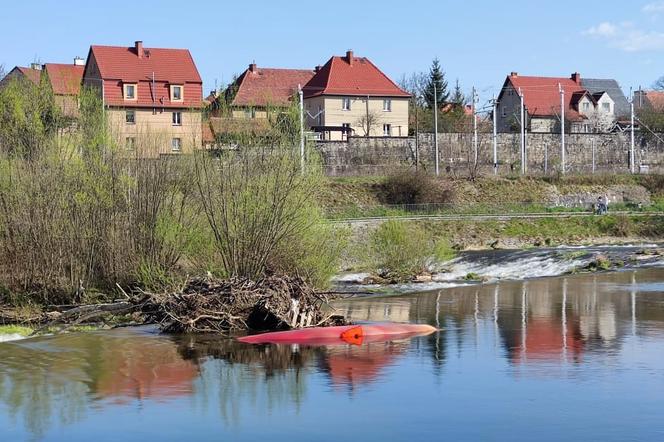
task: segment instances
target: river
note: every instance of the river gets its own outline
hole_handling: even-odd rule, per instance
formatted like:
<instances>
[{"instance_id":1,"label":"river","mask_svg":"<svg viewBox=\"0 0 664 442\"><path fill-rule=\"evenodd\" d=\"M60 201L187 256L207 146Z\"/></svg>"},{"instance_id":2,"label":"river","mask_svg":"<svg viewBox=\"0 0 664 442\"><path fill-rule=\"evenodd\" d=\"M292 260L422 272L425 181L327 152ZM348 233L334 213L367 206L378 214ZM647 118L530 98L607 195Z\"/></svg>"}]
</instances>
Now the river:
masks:
<instances>
[{"instance_id":1,"label":"river","mask_svg":"<svg viewBox=\"0 0 664 442\"><path fill-rule=\"evenodd\" d=\"M149 328L132 328L54 336L0 343L0 440L90 441L201 440L339 441L432 440L558 441L562 440L605 441L664 441L664 268L654 267L613 272L469 285L428 291L339 301L335 307L356 321L389 321L429 323L441 331L413 340L338 347L250 346L220 337L164 336Z\"/></svg>"}]
</instances>

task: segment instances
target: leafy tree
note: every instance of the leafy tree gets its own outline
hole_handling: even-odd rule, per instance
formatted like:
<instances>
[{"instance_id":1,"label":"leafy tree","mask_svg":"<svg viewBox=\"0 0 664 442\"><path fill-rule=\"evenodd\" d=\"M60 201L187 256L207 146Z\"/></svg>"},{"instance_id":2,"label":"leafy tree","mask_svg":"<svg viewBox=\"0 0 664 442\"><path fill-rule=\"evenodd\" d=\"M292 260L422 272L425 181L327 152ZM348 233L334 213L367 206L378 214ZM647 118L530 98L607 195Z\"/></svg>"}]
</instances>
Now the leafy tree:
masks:
<instances>
[{"instance_id":1,"label":"leafy tree","mask_svg":"<svg viewBox=\"0 0 664 442\"><path fill-rule=\"evenodd\" d=\"M31 157L39 152L54 133L61 127L62 121L59 109L56 104L50 87L44 79L38 86L25 78L17 77L5 83L0 90L0 151L17 153L26 157Z\"/></svg>"},{"instance_id":2,"label":"leafy tree","mask_svg":"<svg viewBox=\"0 0 664 442\"><path fill-rule=\"evenodd\" d=\"M424 91L423 92L424 98L428 108L433 109L436 94L437 102L439 107L448 102L449 97L448 84L445 78L445 74L440 65L439 61L436 57L432 63L429 74L429 78Z\"/></svg>"},{"instance_id":3,"label":"leafy tree","mask_svg":"<svg viewBox=\"0 0 664 442\"><path fill-rule=\"evenodd\" d=\"M452 103L459 106L463 106L465 103L465 96L462 90L458 79L456 79L454 90L450 98L450 103Z\"/></svg>"}]
</instances>

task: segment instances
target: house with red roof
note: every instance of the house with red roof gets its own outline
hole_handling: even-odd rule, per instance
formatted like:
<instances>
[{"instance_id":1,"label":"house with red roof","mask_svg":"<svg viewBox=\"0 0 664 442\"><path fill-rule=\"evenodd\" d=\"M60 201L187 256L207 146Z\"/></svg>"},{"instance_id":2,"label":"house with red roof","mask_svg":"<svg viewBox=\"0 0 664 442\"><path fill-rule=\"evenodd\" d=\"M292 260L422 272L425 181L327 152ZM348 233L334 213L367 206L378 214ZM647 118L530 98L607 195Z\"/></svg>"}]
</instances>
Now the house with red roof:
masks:
<instances>
[{"instance_id":1,"label":"house with red roof","mask_svg":"<svg viewBox=\"0 0 664 442\"><path fill-rule=\"evenodd\" d=\"M167 154L177 154L201 147L202 131L202 110L203 106L202 81L190 52L186 49L158 48L146 48L141 41L136 41L132 47L91 45L83 76L83 86L97 90L103 101L109 126L119 144L131 150L139 146L151 145L150 152L142 152L141 156L155 156Z\"/></svg>"},{"instance_id":2,"label":"house with red roof","mask_svg":"<svg viewBox=\"0 0 664 442\"><path fill-rule=\"evenodd\" d=\"M356 57L351 50L344 56L332 56L324 66L317 68L315 74L303 88L306 119L307 125L324 140L343 140L352 135L380 137L408 137L408 103L411 96L400 88L366 57Z\"/></svg>"},{"instance_id":3,"label":"house with red roof","mask_svg":"<svg viewBox=\"0 0 664 442\"><path fill-rule=\"evenodd\" d=\"M270 109L280 109L290 106L293 102L297 102L298 87L302 87L311 80L315 73L312 69L299 69L265 68L259 67L253 62L237 79L229 89L235 92L231 102L233 118L266 118Z\"/></svg>"},{"instance_id":4,"label":"house with red roof","mask_svg":"<svg viewBox=\"0 0 664 442\"><path fill-rule=\"evenodd\" d=\"M654 90L641 90L641 89L634 92L634 103L635 111L645 111L664 112L664 91Z\"/></svg>"},{"instance_id":5,"label":"house with red roof","mask_svg":"<svg viewBox=\"0 0 664 442\"><path fill-rule=\"evenodd\" d=\"M24 79L36 85L40 85L41 81L45 80L52 90L55 102L62 111L65 116L74 117L78 116L78 98L80 91L84 67L84 60L77 57L72 64L50 63L43 64L36 63L32 63L30 67L23 67L17 66L4 77L0 83L0 87L10 81Z\"/></svg>"},{"instance_id":6,"label":"house with red roof","mask_svg":"<svg viewBox=\"0 0 664 442\"><path fill-rule=\"evenodd\" d=\"M72 64L50 63L44 64L42 71L52 89L55 101L66 117L77 117L79 109L79 98L85 63L83 59L77 57Z\"/></svg>"},{"instance_id":7,"label":"house with red roof","mask_svg":"<svg viewBox=\"0 0 664 442\"><path fill-rule=\"evenodd\" d=\"M579 73L574 73L569 77L552 77L522 76L513 71L506 79L497 100L497 128L499 132L520 132L521 97L523 97L526 130L530 132L560 132L561 123L561 89L563 93L566 130L579 133L592 132L608 132L614 127L617 117L616 96L624 96L621 92L597 89L597 84L602 84L603 80L592 80L592 87L584 84Z\"/></svg>"},{"instance_id":8,"label":"house with red roof","mask_svg":"<svg viewBox=\"0 0 664 442\"><path fill-rule=\"evenodd\" d=\"M38 63L33 63L28 67L16 66L3 77L0 81L0 88L12 81L17 80L19 81L24 80L30 81L36 85L40 84L41 75L42 71L42 65Z\"/></svg>"}]
</instances>

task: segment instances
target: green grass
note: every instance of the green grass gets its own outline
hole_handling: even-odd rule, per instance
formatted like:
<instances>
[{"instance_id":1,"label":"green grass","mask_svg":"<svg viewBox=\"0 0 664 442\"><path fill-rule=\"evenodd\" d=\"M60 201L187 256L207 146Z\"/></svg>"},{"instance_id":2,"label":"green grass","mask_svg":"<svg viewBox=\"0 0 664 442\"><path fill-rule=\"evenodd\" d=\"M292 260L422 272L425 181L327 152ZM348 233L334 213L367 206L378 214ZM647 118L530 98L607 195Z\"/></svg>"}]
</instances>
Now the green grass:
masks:
<instances>
[{"instance_id":1,"label":"green grass","mask_svg":"<svg viewBox=\"0 0 664 442\"><path fill-rule=\"evenodd\" d=\"M16 325L0 325L0 335L17 334L23 336L29 336L34 330L28 327Z\"/></svg>"}]
</instances>

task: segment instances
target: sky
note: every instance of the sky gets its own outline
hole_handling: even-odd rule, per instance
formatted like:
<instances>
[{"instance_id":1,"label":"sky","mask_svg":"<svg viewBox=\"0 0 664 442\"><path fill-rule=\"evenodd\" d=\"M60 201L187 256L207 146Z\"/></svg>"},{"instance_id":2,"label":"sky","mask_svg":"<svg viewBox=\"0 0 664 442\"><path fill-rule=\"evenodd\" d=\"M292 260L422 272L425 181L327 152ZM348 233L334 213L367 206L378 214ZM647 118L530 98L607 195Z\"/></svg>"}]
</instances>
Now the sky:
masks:
<instances>
[{"instance_id":1,"label":"sky","mask_svg":"<svg viewBox=\"0 0 664 442\"><path fill-rule=\"evenodd\" d=\"M586 78L616 78L627 95L629 88L648 87L664 73L664 0L603 0L568 1L516 0L512 1L338 0L328 2L263 0L240 1L186 0L92 2L88 1L23 0L6 2L0 16L0 62L6 70L33 62L70 62L76 56L86 57L90 44L132 46L135 40L142 40L145 47L166 47L189 48L204 82L204 93L230 81L234 73L241 73L252 61L264 67L312 68L351 48L359 56L366 56L395 81L412 72L427 71L434 57L438 57L451 87L457 77L466 93L475 86L483 103L499 90L506 76L514 70L522 75L565 76L577 71Z\"/></svg>"}]
</instances>

